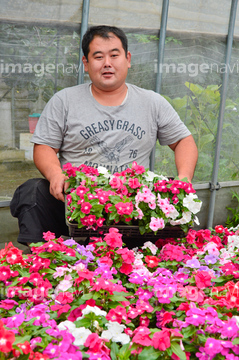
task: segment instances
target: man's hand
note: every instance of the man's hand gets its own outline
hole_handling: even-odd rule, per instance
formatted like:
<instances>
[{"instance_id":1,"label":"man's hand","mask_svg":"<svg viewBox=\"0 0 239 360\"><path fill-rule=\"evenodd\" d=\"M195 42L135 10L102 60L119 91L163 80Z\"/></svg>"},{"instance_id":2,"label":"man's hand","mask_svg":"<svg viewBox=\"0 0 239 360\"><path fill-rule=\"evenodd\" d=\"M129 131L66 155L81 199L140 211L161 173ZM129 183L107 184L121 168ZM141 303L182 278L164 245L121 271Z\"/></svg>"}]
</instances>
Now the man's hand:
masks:
<instances>
[{"instance_id":1,"label":"man's hand","mask_svg":"<svg viewBox=\"0 0 239 360\"><path fill-rule=\"evenodd\" d=\"M66 176L62 173L56 174L56 175L51 177L50 182L50 192L55 198L64 202L64 193L67 188L68 187L66 182L65 181L67 180L67 176Z\"/></svg>"},{"instance_id":2,"label":"man's hand","mask_svg":"<svg viewBox=\"0 0 239 360\"><path fill-rule=\"evenodd\" d=\"M187 178L189 182L191 182L194 174L194 172L198 157L198 151L194 140L192 135L189 136L173 144L169 145L170 148L174 151L175 155L175 161L178 173L179 180L180 179Z\"/></svg>"},{"instance_id":3,"label":"man's hand","mask_svg":"<svg viewBox=\"0 0 239 360\"><path fill-rule=\"evenodd\" d=\"M36 166L41 173L50 183L50 189L49 187L50 192L55 198L64 202L64 191L68 188L68 184L64 182L67 180L67 176L63 174L59 160L57 156L59 149L54 149L46 145L34 144L34 161Z\"/></svg>"}]
</instances>

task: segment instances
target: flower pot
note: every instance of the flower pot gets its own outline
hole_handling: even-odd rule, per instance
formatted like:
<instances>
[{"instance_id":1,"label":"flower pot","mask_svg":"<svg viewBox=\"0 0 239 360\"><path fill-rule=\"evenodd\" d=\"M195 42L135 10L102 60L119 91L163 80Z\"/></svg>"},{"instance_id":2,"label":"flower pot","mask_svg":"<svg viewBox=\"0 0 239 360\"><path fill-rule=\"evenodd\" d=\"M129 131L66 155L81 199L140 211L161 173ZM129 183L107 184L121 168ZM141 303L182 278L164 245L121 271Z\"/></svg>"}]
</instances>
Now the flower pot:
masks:
<instances>
[{"instance_id":1,"label":"flower pot","mask_svg":"<svg viewBox=\"0 0 239 360\"><path fill-rule=\"evenodd\" d=\"M104 226L100 227L96 230L83 228L78 228L78 223L70 223L66 221L69 229L69 233L71 237L75 238L76 237L85 237L89 238L94 237L102 237L108 232L110 227L117 228L122 235L122 239L128 248L138 247L143 245L146 241L150 241L154 244L158 239L175 238L182 238L186 236L185 232L178 226L167 226L163 229L158 231L156 235L152 232L141 235L138 226L124 225L118 225Z\"/></svg>"}]
</instances>

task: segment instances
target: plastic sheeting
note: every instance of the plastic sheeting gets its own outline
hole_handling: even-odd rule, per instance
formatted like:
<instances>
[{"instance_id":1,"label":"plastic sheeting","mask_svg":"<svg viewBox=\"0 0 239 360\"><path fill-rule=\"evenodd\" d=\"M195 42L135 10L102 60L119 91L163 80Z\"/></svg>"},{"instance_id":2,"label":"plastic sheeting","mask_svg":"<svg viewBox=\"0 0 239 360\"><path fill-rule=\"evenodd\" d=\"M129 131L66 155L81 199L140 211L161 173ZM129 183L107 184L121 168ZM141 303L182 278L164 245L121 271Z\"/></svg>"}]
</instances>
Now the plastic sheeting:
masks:
<instances>
[{"instance_id":1,"label":"plastic sheeting","mask_svg":"<svg viewBox=\"0 0 239 360\"><path fill-rule=\"evenodd\" d=\"M169 7L168 30L172 31L206 33L217 35L226 35L228 30L228 26L230 10L230 1L226 0L212 0L206 1L200 0L170 0ZM125 28L146 29L159 29L162 6L162 0L90 0L89 24L109 24ZM82 6L82 0L1 0L1 10L0 19L9 21L24 22L58 23L68 25L76 25L81 22ZM235 31L235 35L239 37L239 17L237 16Z\"/></svg>"}]
</instances>

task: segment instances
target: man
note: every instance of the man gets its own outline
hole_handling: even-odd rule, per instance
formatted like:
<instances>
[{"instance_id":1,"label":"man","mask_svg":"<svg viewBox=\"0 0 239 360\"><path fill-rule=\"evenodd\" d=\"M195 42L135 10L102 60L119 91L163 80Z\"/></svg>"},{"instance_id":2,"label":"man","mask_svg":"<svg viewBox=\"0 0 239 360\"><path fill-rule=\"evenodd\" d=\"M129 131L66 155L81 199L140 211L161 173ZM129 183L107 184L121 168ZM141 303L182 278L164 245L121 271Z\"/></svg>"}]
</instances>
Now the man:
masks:
<instances>
[{"instance_id":1,"label":"man","mask_svg":"<svg viewBox=\"0 0 239 360\"><path fill-rule=\"evenodd\" d=\"M11 204L12 215L18 217L20 230L18 241L24 243L42 241L42 232L51 231L59 236L67 233L64 215L64 193L66 176L62 172L62 165L68 162L77 165L84 163L91 166L104 166L110 169L112 173L124 170L134 161L143 166L149 167L149 157L158 137L161 145L168 145L174 152L179 179L187 177L191 182L197 160L198 153L193 137L170 105L164 98L152 91L142 89L126 83L127 72L131 65L131 55L128 50L127 39L123 31L115 27L97 26L89 29L84 36L82 46L84 55L82 59L85 71L89 73L91 84L84 84L65 89L55 94L46 106L38 122L32 141L34 145L34 162L45 179L33 179L24 184L17 189Z\"/></svg>"}]
</instances>

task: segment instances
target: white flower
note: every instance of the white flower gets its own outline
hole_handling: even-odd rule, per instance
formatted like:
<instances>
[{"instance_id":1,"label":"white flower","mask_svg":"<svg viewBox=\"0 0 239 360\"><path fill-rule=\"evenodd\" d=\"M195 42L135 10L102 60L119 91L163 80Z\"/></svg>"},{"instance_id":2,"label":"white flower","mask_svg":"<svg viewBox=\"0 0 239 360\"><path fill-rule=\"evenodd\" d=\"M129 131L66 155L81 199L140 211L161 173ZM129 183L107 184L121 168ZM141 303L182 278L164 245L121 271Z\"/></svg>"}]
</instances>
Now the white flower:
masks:
<instances>
[{"instance_id":1,"label":"white flower","mask_svg":"<svg viewBox=\"0 0 239 360\"><path fill-rule=\"evenodd\" d=\"M146 248L150 249L151 253L154 255L157 253L158 247L153 244L152 242L148 241L146 242L145 242L143 247L141 248L144 249L148 249Z\"/></svg>"},{"instance_id":2,"label":"white flower","mask_svg":"<svg viewBox=\"0 0 239 360\"><path fill-rule=\"evenodd\" d=\"M235 235L232 235L228 236L228 243L227 245L229 250L232 251L236 248L239 248L239 236Z\"/></svg>"},{"instance_id":3,"label":"white flower","mask_svg":"<svg viewBox=\"0 0 239 360\"><path fill-rule=\"evenodd\" d=\"M73 337L74 335L75 341L72 343L76 346L79 346L84 345L85 341L86 341L88 336L92 333L89 329L84 328L86 327L81 327L79 328L75 328L72 333Z\"/></svg>"},{"instance_id":4,"label":"white flower","mask_svg":"<svg viewBox=\"0 0 239 360\"><path fill-rule=\"evenodd\" d=\"M111 176L111 175L108 170L108 169L102 166L99 166L97 169L99 173L105 175L103 176L109 179Z\"/></svg>"},{"instance_id":5,"label":"white flower","mask_svg":"<svg viewBox=\"0 0 239 360\"><path fill-rule=\"evenodd\" d=\"M69 331L71 334L73 330L74 331L76 327L74 323L75 322L72 322L68 320L67 320L65 321L64 321L58 324L57 326L59 330L69 330Z\"/></svg>"},{"instance_id":6,"label":"white flower","mask_svg":"<svg viewBox=\"0 0 239 360\"><path fill-rule=\"evenodd\" d=\"M199 220L197 216L195 216L194 221L196 224L196 225L200 225L200 224Z\"/></svg>"},{"instance_id":7,"label":"white flower","mask_svg":"<svg viewBox=\"0 0 239 360\"><path fill-rule=\"evenodd\" d=\"M146 180L147 181L151 182L155 179L153 178L159 178L161 180L168 180L168 178L164 177L166 176L156 174L153 172L148 170L147 172L143 174L143 176Z\"/></svg>"},{"instance_id":8,"label":"white flower","mask_svg":"<svg viewBox=\"0 0 239 360\"><path fill-rule=\"evenodd\" d=\"M102 332L101 337L105 339L111 340L114 342L121 342L122 345L126 344L130 342L130 338L127 334L123 333L125 326L116 322L109 321L106 325L108 329Z\"/></svg>"},{"instance_id":9,"label":"white flower","mask_svg":"<svg viewBox=\"0 0 239 360\"><path fill-rule=\"evenodd\" d=\"M82 316L77 318L77 320L84 318L84 316L92 312L96 315L99 316L104 316L104 318L107 314L107 312L100 309L99 307L95 306L94 307L87 305L82 311Z\"/></svg>"},{"instance_id":10,"label":"white flower","mask_svg":"<svg viewBox=\"0 0 239 360\"><path fill-rule=\"evenodd\" d=\"M183 215L182 218L179 219L174 221L175 220L171 220L170 223L172 225L177 225L189 223L191 221L191 217L192 213L189 211L187 212L183 212L182 215Z\"/></svg>"},{"instance_id":11,"label":"white flower","mask_svg":"<svg viewBox=\"0 0 239 360\"><path fill-rule=\"evenodd\" d=\"M183 200L183 206L187 207L193 214L195 214L199 212L201 208L202 202L195 201L193 200L198 199L197 195L192 193L188 194L187 194Z\"/></svg>"}]
</instances>

